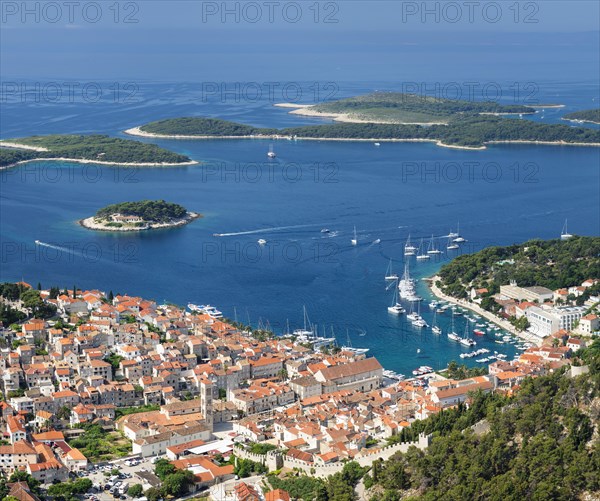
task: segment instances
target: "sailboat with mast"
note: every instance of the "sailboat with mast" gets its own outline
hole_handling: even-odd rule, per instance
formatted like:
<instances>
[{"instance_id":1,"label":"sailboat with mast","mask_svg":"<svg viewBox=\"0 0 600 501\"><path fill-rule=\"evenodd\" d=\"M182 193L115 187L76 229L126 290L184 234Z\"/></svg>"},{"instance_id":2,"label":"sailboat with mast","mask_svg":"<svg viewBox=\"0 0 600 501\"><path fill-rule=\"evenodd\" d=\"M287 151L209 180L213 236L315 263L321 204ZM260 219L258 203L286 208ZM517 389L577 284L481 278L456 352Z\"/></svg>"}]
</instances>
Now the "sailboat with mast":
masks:
<instances>
[{"instance_id":1,"label":"sailboat with mast","mask_svg":"<svg viewBox=\"0 0 600 501\"><path fill-rule=\"evenodd\" d=\"M432 324L433 324L432 329L431 329L434 334L441 334L442 332L441 328L437 325L437 311L435 311L434 314Z\"/></svg>"},{"instance_id":2,"label":"sailboat with mast","mask_svg":"<svg viewBox=\"0 0 600 501\"><path fill-rule=\"evenodd\" d=\"M458 243L462 243L466 241L460 234L459 223L457 223L457 231L454 238L453 237L453 242Z\"/></svg>"},{"instance_id":3,"label":"sailboat with mast","mask_svg":"<svg viewBox=\"0 0 600 501\"><path fill-rule=\"evenodd\" d=\"M447 250L455 250L459 248L459 245L453 241L452 236L457 234L451 232L448 236Z\"/></svg>"},{"instance_id":4,"label":"sailboat with mast","mask_svg":"<svg viewBox=\"0 0 600 501\"><path fill-rule=\"evenodd\" d=\"M568 232L567 223L567 219L565 219L565 222L563 228L561 232L561 240L567 240L573 237L573 235Z\"/></svg>"},{"instance_id":5,"label":"sailboat with mast","mask_svg":"<svg viewBox=\"0 0 600 501\"><path fill-rule=\"evenodd\" d=\"M410 235L409 233L404 249L404 255L407 256L414 256L417 249L411 242Z\"/></svg>"},{"instance_id":6,"label":"sailboat with mast","mask_svg":"<svg viewBox=\"0 0 600 501\"><path fill-rule=\"evenodd\" d=\"M451 340L458 342L460 342L460 336L455 332L454 321L454 317L452 317L451 324L451 330L452 331L448 332L447 337Z\"/></svg>"},{"instance_id":7,"label":"sailboat with mast","mask_svg":"<svg viewBox=\"0 0 600 501\"><path fill-rule=\"evenodd\" d=\"M396 315L399 315L405 312L405 310L402 306L398 301L398 291L397 287L394 287L393 297L391 306L387 308L389 313Z\"/></svg>"},{"instance_id":8,"label":"sailboat with mast","mask_svg":"<svg viewBox=\"0 0 600 501\"><path fill-rule=\"evenodd\" d=\"M292 334L297 338L297 340L301 342L310 340L311 338L315 336L314 329L310 322L306 308L305 304L303 307L303 316L304 324L303 329L298 329L294 330Z\"/></svg>"},{"instance_id":9,"label":"sailboat with mast","mask_svg":"<svg viewBox=\"0 0 600 501\"><path fill-rule=\"evenodd\" d=\"M423 239L421 239L418 250L418 253L416 257L417 260L426 260L430 259L430 256L426 253L423 252Z\"/></svg>"},{"instance_id":10,"label":"sailboat with mast","mask_svg":"<svg viewBox=\"0 0 600 501\"><path fill-rule=\"evenodd\" d=\"M353 238L351 240L351 245L353 246L357 246L358 241L357 237L356 226L354 226L353 234Z\"/></svg>"},{"instance_id":11,"label":"sailboat with mast","mask_svg":"<svg viewBox=\"0 0 600 501\"><path fill-rule=\"evenodd\" d=\"M385 280L391 281L395 281L399 279L398 275L393 273L392 270L392 260L390 259L387 270L386 269Z\"/></svg>"},{"instance_id":12,"label":"sailboat with mast","mask_svg":"<svg viewBox=\"0 0 600 501\"><path fill-rule=\"evenodd\" d=\"M409 263L406 261L404 273L401 280L398 282L398 286L400 297L409 301L413 302L422 300L423 299L416 294L415 285L415 280L410 277L409 268Z\"/></svg>"},{"instance_id":13,"label":"sailboat with mast","mask_svg":"<svg viewBox=\"0 0 600 501\"><path fill-rule=\"evenodd\" d=\"M476 345L476 341L470 338L469 335L469 323L467 322L465 327L465 331L463 337L461 337L459 341L461 345L468 347L474 346Z\"/></svg>"},{"instance_id":14,"label":"sailboat with mast","mask_svg":"<svg viewBox=\"0 0 600 501\"><path fill-rule=\"evenodd\" d=\"M341 347L342 352L343 351L347 351L358 355L365 354L369 351L369 348L356 348L352 347L348 329L347 330L347 339L346 341L347 345Z\"/></svg>"},{"instance_id":15,"label":"sailboat with mast","mask_svg":"<svg viewBox=\"0 0 600 501\"><path fill-rule=\"evenodd\" d=\"M434 236L432 234L431 238L427 252L427 254L434 255L438 254L442 254L442 250L437 249L435 242Z\"/></svg>"},{"instance_id":16,"label":"sailboat with mast","mask_svg":"<svg viewBox=\"0 0 600 501\"><path fill-rule=\"evenodd\" d=\"M417 303L417 313L415 314L414 315L412 320L411 321L412 325L420 328L427 327L428 325L425 320L421 317L420 312L420 303Z\"/></svg>"}]
</instances>

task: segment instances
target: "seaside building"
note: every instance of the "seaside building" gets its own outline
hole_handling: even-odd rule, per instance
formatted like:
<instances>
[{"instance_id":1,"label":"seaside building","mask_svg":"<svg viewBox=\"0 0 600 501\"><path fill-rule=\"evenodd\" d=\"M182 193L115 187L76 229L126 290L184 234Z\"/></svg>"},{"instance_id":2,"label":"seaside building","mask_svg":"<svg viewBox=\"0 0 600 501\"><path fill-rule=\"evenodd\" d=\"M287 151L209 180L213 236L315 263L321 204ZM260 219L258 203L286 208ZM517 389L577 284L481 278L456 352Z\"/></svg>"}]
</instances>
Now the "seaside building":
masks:
<instances>
[{"instance_id":1,"label":"seaside building","mask_svg":"<svg viewBox=\"0 0 600 501\"><path fill-rule=\"evenodd\" d=\"M500 296L501 296L507 299L513 299L519 301L526 301L542 303L544 302L553 300L554 292L547 288L538 286L522 287L517 286L515 282L511 282L511 285L500 285Z\"/></svg>"},{"instance_id":2,"label":"seaside building","mask_svg":"<svg viewBox=\"0 0 600 501\"><path fill-rule=\"evenodd\" d=\"M548 310L545 310L536 306L526 309L526 315L530 325L528 332L540 338L544 338L553 334L562 329L568 331L572 330L576 322L580 320L586 309L583 307L575 306L559 307Z\"/></svg>"}]
</instances>

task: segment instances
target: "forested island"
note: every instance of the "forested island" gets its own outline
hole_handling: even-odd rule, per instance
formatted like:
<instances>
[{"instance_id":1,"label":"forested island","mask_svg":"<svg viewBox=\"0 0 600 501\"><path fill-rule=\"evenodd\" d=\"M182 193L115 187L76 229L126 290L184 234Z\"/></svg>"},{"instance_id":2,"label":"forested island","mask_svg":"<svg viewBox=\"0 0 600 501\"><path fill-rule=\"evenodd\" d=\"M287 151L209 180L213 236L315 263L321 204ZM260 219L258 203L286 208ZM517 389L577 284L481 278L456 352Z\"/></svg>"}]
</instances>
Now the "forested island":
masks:
<instances>
[{"instance_id":1,"label":"forested island","mask_svg":"<svg viewBox=\"0 0 600 501\"><path fill-rule=\"evenodd\" d=\"M552 290L571 286L582 282L586 279L600 277L600 237L585 237L575 236L567 240L533 240L520 244L503 247L489 247L478 252L457 257L439 270L439 287L444 293L456 298L466 298L471 288L486 288L489 296L498 293L501 285L505 285L514 280L520 286L542 286ZM588 296L600 287L594 286L587 291ZM582 300L587 299L582 295Z\"/></svg>"},{"instance_id":2,"label":"forested island","mask_svg":"<svg viewBox=\"0 0 600 501\"><path fill-rule=\"evenodd\" d=\"M186 156L165 149L155 145L127 139L115 138L104 135L50 135L46 136L34 136L0 141L0 168L13 166L21 162L40 160L57 160L114 165L157 166L191 165L197 163Z\"/></svg>"},{"instance_id":3,"label":"forested island","mask_svg":"<svg viewBox=\"0 0 600 501\"><path fill-rule=\"evenodd\" d=\"M280 129L260 128L222 120L193 117L167 119L151 123L126 131L130 134L151 137L180 138L187 139L226 138L309 139L318 140L379 141L431 141L441 146L483 149L487 144L502 143L532 143L566 145L581 145L600 146L600 131L582 127L574 127L558 124L546 124L525 120L486 115L455 114L446 125L406 125L371 123L344 123L304 126Z\"/></svg>"},{"instance_id":4,"label":"forested island","mask_svg":"<svg viewBox=\"0 0 600 501\"><path fill-rule=\"evenodd\" d=\"M98 210L95 215L78 222L85 228L102 231L141 231L153 229L176 227L185 225L200 217L197 213L187 211L183 206L161 200L143 200L136 202L124 202L110 205Z\"/></svg>"},{"instance_id":5,"label":"forested island","mask_svg":"<svg viewBox=\"0 0 600 501\"><path fill-rule=\"evenodd\" d=\"M595 109L585 110L570 113L562 117L563 121L564 120L576 122L583 122L596 124L600 124L600 108Z\"/></svg>"},{"instance_id":6,"label":"forested island","mask_svg":"<svg viewBox=\"0 0 600 501\"><path fill-rule=\"evenodd\" d=\"M415 124L448 123L451 117L461 114L475 115L480 114L535 114L535 108L521 105L504 105L490 101L483 102L452 99L446 99L429 96L408 93L386 92L376 92L370 94L333 101L311 106L304 106L291 113L300 115L332 117L336 120L347 122L360 122L406 124Z\"/></svg>"}]
</instances>

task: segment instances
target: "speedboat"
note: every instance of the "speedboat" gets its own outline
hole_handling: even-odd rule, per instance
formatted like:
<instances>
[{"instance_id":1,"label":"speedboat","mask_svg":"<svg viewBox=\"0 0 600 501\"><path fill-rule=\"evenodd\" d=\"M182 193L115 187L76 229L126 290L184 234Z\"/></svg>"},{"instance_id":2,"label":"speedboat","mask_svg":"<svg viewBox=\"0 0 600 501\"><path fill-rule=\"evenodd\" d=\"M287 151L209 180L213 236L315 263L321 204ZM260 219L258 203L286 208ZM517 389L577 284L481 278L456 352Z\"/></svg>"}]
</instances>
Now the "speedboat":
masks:
<instances>
[{"instance_id":1,"label":"speedboat","mask_svg":"<svg viewBox=\"0 0 600 501\"><path fill-rule=\"evenodd\" d=\"M257 241L260 246L261 244L261 246L266 244L268 242L264 239L260 239Z\"/></svg>"}]
</instances>

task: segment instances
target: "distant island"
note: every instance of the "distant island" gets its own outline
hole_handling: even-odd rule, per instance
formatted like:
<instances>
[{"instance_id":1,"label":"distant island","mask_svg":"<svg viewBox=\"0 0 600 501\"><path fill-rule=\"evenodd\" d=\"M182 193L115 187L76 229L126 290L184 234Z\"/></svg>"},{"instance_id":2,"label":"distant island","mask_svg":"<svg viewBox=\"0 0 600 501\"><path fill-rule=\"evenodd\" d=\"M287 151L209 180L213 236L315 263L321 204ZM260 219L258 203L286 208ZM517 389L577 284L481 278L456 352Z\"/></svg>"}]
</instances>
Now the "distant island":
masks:
<instances>
[{"instance_id":1,"label":"distant island","mask_svg":"<svg viewBox=\"0 0 600 501\"><path fill-rule=\"evenodd\" d=\"M277 106L296 108L291 114L318 117L332 118L336 121L356 123L415 124L420 125L447 124L452 117L462 114L477 115L495 115L532 114L536 113L535 108L521 105L504 105L494 102L481 102L438 98L427 96L407 93L385 92L376 92L370 94L348 98L310 106L299 106L292 103L284 103Z\"/></svg>"},{"instance_id":2,"label":"distant island","mask_svg":"<svg viewBox=\"0 0 600 501\"><path fill-rule=\"evenodd\" d=\"M562 117L563 121L564 120L580 123L587 123L600 124L600 108L595 109L585 110L570 113Z\"/></svg>"},{"instance_id":3,"label":"distant island","mask_svg":"<svg viewBox=\"0 0 600 501\"><path fill-rule=\"evenodd\" d=\"M186 156L165 149L155 145L127 139L115 138L104 135L47 135L5 140L0 140L0 168L8 168L22 163L40 160L48 160L111 165L142 166L147 167L192 165L197 163Z\"/></svg>"},{"instance_id":4,"label":"distant island","mask_svg":"<svg viewBox=\"0 0 600 501\"><path fill-rule=\"evenodd\" d=\"M434 142L439 146L469 149L485 149L487 144L504 143L528 143L558 145L600 146L600 131L583 127L574 127L558 124L546 124L525 120L498 117L500 116L460 113L450 118L447 124L421 125L369 123L343 123L303 126L283 129L261 128L217 119L197 117L174 118L149 123L126 131L127 134L156 138L185 139L287 139L308 140L406 142Z\"/></svg>"},{"instance_id":5,"label":"distant island","mask_svg":"<svg viewBox=\"0 0 600 501\"><path fill-rule=\"evenodd\" d=\"M92 217L78 221L82 226L89 229L101 231L140 231L183 226L202 216L196 213L187 211L183 206L161 200L144 200L137 202L124 202L110 205L101 209Z\"/></svg>"}]
</instances>

